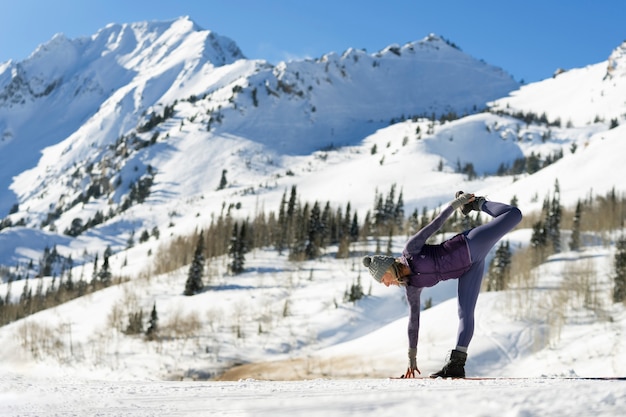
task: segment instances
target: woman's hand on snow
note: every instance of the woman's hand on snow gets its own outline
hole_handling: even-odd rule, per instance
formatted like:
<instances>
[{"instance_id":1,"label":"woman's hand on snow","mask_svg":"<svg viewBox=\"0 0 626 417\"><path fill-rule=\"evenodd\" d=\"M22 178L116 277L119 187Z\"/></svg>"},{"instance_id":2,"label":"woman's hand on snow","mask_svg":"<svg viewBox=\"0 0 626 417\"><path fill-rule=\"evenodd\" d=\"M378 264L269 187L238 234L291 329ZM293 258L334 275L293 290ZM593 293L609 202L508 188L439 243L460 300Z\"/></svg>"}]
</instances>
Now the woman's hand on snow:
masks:
<instances>
[{"instance_id":1,"label":"woman's hand on snow","mask_svg":"<svg viewBox=\"0 0 626 417\"><path fill-rule=\"evenodd\" d=\"M421 373L417 367L413 368L409 367L405 373L405 374L402 375L401 378L416 378L415 372L417 371L418 374L422 374Z\"/></svg>"},{"instance_id":2,"label":"woman's hand on snow","mask_svg":"<svg viewBox=\"0 0 626 417\"><path fill-rule=\"evenodd\" d=\"M415 348L409 348L408 350L408 354L409 364L407 370L403 376L401 377L404 378L415 378L415 372L417 371L418 374L422 374L421 373L418 368L416 362L416 357L417 349Z\"/></svg>"}]
</instances>

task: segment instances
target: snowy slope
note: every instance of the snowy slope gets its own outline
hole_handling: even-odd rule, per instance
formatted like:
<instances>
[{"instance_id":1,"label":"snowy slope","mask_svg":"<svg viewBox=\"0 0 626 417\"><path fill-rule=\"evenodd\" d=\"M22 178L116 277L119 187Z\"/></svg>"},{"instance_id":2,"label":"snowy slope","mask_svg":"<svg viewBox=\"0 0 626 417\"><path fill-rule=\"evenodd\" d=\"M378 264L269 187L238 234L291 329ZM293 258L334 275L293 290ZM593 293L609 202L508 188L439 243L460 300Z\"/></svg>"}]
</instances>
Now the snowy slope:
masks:
<instances>
[{"instance_id":1,"label":"snowy slope","mask_svg":"<svg viewBox=\"0 0 626 417\"><path fill-rule=\"evenodd\" d=\"M105 224L88 230L78 238L93 251L102 251L109 244L116 252L123 247L110 230L124 242L135 230L169 223L168 214L183 201L196 201L213 195L223 170L228 170L231 190L255 189L261 184L269 184L290 169L286 156L306 156L317 150L346 145L359 146L362 138L395 121L420 115L465 114L484 108L485 104L519 87L506 72L471 57L434 35L402 46L393 45L373 55L351 49L340 56L332 52L319 59L281 63L274 67L263 61L246 60L233 41L197 27L188 17L173 21L110 25L89 38L70 40L59 34L36 50L26 61L4 63L0 75L0 212L8 223L26 225L29 233L46 242L31 249L64 241L63 233L77 220L86 224L99 213L115 213ZM136 204L125 213L119 213L134 184L147 177L154 181L148 211ZM20 255L0 253L0 263L5 265L27 260ZM201 211L215 212L221 206L220 202ZM224 192L215 196L221 202Z\"/></svg>"},{"instance_id":2,"label":"snowy slope","mask_svg":"<svg viewBox=\"0 0 626 417\"><path fill-rule=\"evenodd\" d=\"M531 111L539 115L545 113L550 121L560 119L563 125L570 123L575 126L584 126L593 123L599 119L608 123L611 119L624 117L624 86L626 75L626 41L615 49L605 62L591 64L586 67L563 72L550 79L524 86L508 97L497 100L492 104L493 108L502 110L513 109L526 112Z\"/></svg>"},{"instance_id":3,"label":"snowy slope","mask_svg":"<svg viewBox=\"0 0 626 417\"><path fill-rule=\"evenodd\" d=\"M296 184L302 200L344 205L348 200L361 219L372 206L375 191L386 192L393 183L402 190L406 211L440 208L459 188L507 202L515 197L526 215L538 211L559 180L562 204L570 208L579 199L616 190L623 194L626 78L622 75L623 45L608 60L512 91L507 78L488 66L489 90L479 99L492 102L492 110L442 124L410 117L432 111L472 112L473 97L464 102L439 90L443 81L422 84L411 76L419 67L432 76L446 59L451 74L457 66L468 76L485 68L436 37L371 54L353 50L312 61L283 63L275 67L242 58L225 38L213 44L208 32L196 30L188 19L162 25L127 25L106 27L108 49L126 51L115 58L138 72L96 106L83 106L85 120L63 124L63 113L52 113L51 135L30 140L39 154L13 159L21 141L39 115L34 95L0 108L2 179L10 194L0 191L0 206L8 208L19 200L19 210L7 217L15 222L27 217L26 226L0 230L0 265L12 265L38 259L45 246L54 246L79 261L73 275L90 277L92 255L110 245L116 250L110 261L114 273L133 279L0 327L0 415L90 414L147 416L156 414L189 415L207 411L235 415L394 415L416 412L425 415L619 415L626 401L622 381L585 381L542 378L560 376L624 376L626 309L609 301L614 246L594 243L579 252L563 252L538 268L536 284L528 291L513 290L482 294L478 306L478 323L467 366L468 374L531 378L501 381L394 381L406 366L406 304L402 290L375 285L360 265L360 254L375 251L376 241L353 248L353 258L337 260L333 246L318 260L295 264L269 247L248 253L245 273L234 278L226 272L227 258L210 260L208 290L191 298L182 296L188 268L155 277L148 271L163 241L207 226L223 204L241 203L236 215L246 217L260 210L276 210L284 191ZM457 325L454 281L426 290L423 299L432 298L434 307L423 311L417 362L425 375L440 368L453 342ZM156 172L150 198L74 239L61 233L77 217L87 218L124 198L123 189L72 207L66 204L98 175L129 181L147 173L150 165ZM546 294L560 289L575 265L590 269L597 285L601 308L593 310L573 296L564 315L557 315ZM139 308L147 314L156 302L160 324L180 333L153 343L124 334L113 327ZM562 151L564 157L532 175L486 176L524 156L540 153L543 157ZM157 130L160 137L150 146L133 149L138 141L117 145L117 140L148 120L151 112L159 114L178 97L175 115L137 138L147 143ZM159 38L211 45L210 51L187 66L154 41ZM126 250L129 233L157 225L168 233ZM526 123L512 115L518 112L545 113L550 121L561 118L561 127ZM361 277L367 297L354 304L342 301L346 289ZM0 284L0 296L20 297L24 281ZM531 231L523 228L506 236L514 248L528 243ZM37 227L51 209L67 208L51 227ZM238 382L163 382L167 380L211 379L230 369L226 376ZM473 180L455 170L458 165L472 162L479 177ZM221 170L228 169L229 187L216 192ZM5 82L16 63L0 65L0 82ZM394 236L393 251L399 252L407 236ZM27 280L32 289L38 280L48 286L53 278ZM182 324L195 323L197 328L186 336ZM42 81L53 79L60 69L52 67ZM31 86L39 95L49 84L43 82ZM258 107L253 104L252 89L257 88ZM269 139L278 132L286 132L286 138ZM439 101L421 101L432 93ZM75 42L55 36L54 42ZM343 147L322 150L331 143ZM455 84L449 94L463 90Z\"/></svg>"},{"instance_id":4,"label":"snowy slope","mask_svg":"<svg viewBox=\"0 0 626 417\"><path fill-rule=\"evenodd\" d=\"M183 81L193 82L188 73L202 73L244 57L231 40L217 36L209 31L201 31L190 19L182 18L172 22L145 24L109 25L91 37L71 40L60 34L41 46L28 58L21 62L9 62L3 66L0 75L0 128L1 136L0 206L5 213L11 204L24 202L23 190L14 190L17 199L7 192L11 185L12 177L40 165L42 170L50 169L51 163L40 159L40 152L65 140L64 151L79 146L87 149L76 149L70 154L74 161L85 160L98 146L113 140L136 126L138 116L157 100L171 96L179 97L191 93L182 86ZM54 173L57 177L69 167L63 163ZM81 131L84 135L82 140L71 139ZM35 183L33 187L47 187L47 184Z\"/></svg>"},{"instance_id":5,"label":"snowy slope","mask_svg":"<svg viewBox=\"0 0 626 417\"><path fill-rule=\"evenodd\" d=\"M223 129L248 137L282 153L305 154L330 146L352 145L377 128L388 125L390 120L404 117L440 115L452 111L460 115L473 113L483 108L487 97L500 97L518 86L504 71L472 58L433 34L425 39L400 46L395 44L375 54L369 54L361 50L349 49L341 55L330 53L317 60L281 63L272 70L275 79L268 79L263 73L251 78L243 94L254 88L258 91L259 109L251 108L245 99L241 104L248 107L241 111L240 116L245 122L227 115ZM266 89L272 93L266 97L262 92Z\"/></svg>"}]
</instances>

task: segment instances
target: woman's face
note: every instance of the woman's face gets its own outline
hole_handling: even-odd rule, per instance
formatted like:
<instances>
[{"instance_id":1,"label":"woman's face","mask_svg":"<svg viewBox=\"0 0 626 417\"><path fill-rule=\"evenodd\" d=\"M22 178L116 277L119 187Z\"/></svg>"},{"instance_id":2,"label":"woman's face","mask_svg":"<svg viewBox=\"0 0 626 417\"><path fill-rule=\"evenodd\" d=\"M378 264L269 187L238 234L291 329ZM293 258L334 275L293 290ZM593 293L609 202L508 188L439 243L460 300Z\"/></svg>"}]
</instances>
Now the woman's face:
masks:
<instances>
[{"instance_id":1,"label":"woman's face","mask_svg":"<svg viewBox=\"0 0 626 417\"><path fill-rule=\"evenodd\" d=\"M391 270L388 270L383 276L381 280L381 284L382 282L387 288L391 285L399 286L400 285L394 274Z\"/></svg>"}]
</instances>

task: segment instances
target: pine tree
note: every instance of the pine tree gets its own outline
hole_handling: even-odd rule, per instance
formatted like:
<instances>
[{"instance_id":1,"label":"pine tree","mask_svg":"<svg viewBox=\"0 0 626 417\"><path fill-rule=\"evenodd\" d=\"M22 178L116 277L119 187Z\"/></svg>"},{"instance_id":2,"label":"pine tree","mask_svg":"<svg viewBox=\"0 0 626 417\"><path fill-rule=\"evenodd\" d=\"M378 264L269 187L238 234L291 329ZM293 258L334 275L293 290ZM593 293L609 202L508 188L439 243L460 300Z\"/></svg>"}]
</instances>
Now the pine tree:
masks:
<instances>
[{"instance_id":1,"label":"pine tree","mask_svg":"<svg viewBox=\"0 0 626 417\"><path fill-rule=\"evenodd\" d=\"M343 235L342 221L343 215L342 208L338 207L335 212L335 213L331 215L331 219L330 223L331 223L329 234L330 234L330 242L333 244L338 244L341 242Z\"/></svg>"},{"instance_id":2,"label":"pine tree","mask_svg":"<svg viewBox=\"0 0 626 417\"><path fill-rule=\"evenodd\" d=\"M287 206L287 218L293 220L295 216L297 207L297 190L295 184L291 189L290 197Z\"/></svg>"},{"instance_id":3,"label":"pine tree","mask_svg":"<svg viewBox=\"0 0 626 417\"><path fill-rule=\"evenodd\" d=\"M74 292L75 288L71 273L71 270L68 271L66 282L65 280L64 285L64 290L69 293L71 294Z\"/></svg>"},{"instance_id":4,"label":"pine tree","mask_svg":"<svg viewBox=\"0 0 626 417\"><path fill-rule=\"evenodd\" d=\"M35 297L34 296L37 311L42 310L44 305L45 297L43 289L43 278L39 278L38 283L36 288ZM2 297L0 297L0 308L2 305ZM79 296L81 295L80 293Z\"/></svg>"},{"instance_id":5,"label":"pine tree","mask_svg":"<svg viewBox=\"0 0 626 417\"><path fill-rule=\"evenodd\" d=\"M98 276L98 254L95 255L95 256L93 268L91 284L93 286L95 286L97 282Z\"/></svg>"},{"instance_id":6,"label":"pine tree","mask_svg":"<svg viewBox=\"0 0 626 417\"><path fill-rule=\"evenodd\" d=\"M341 227L341 236L342 240L349 239L351 220L351 204L349 201L346 206L346 209L342 219L337 219L341 221L340 229Z\"/></svg>"},{"instance_id":7,"label":"pine tree","mask_svg":"<svg viewBox=\"0 0 626 417\"><path fill-rule=\"evenodd\" d=\"M293 228L294 230L294 236L289 259L295 261L300 261L305 259L309 233L308 233L310 213L309 203L305 203L303 208L295 213L295 219Z\"/></svg>"},{"instance_id":8,"label":"pine tree","mask_svg":"<svg viewBox=\"0 0 626 417\"><path fill-rule=\"evenodd\" d=\"M287 204L286 217L286 246L291 247L294 243L295 236L296 232L296 224L298 221L298 203L297 190L295 184L291 189L290 197Z\"/></svg>"},{"instance_id":9,"label":"pine tree","mask_svg":"<svg viewBox=\"0 0 626 417\"><path fill-rule=\"evenodd\" d=\"M614 279L613 298L614 302L626 302L626 237L622 236L618 241L616 245L616 252L614 262L614 266L615 272Z\"/></svg>"},{"instance_id":10,"label":"pine tree","mask_svg":"<svg viewBox=\"0 0 626 417\"><path fill-rule=\"evenodd\" d=\"M393 229L391 228L390 227L389 232L388 241L386 251L386 255L388 256L392 256L393 252Z\"/></svg>"},{"instance_id":11,"label":"pine tree","mask_svg":"<svg viewBox=\"0 0 626 417\"><path fill-rule=\"evenodd\" d=\"M204 241L203 232L201 230L197 243L193 259L188 272L188 277L185 286L184 295L191 296L200 292L204 286L202 280L205 259L204 258Z\"/></svg>"},{"instance_id":12,"label":"pine tree","mask_svg":"<svg viewBox=\"0 0 626 417\"><path fill-rule=\"evenodd\" d=\"M153 340L157 337L158 331L158 317L156 307L156 303L154 303L152 311L150 316L148 328L146 331L146 335L149 340Z\"/></svg>"},{"instance_id":13,"label":"pine tree","mask_svg":"<svg viewBox=\"0 0 626 417\"><path fill-rule=\"evenodd\" d=\"M580 248L580 233L582 209L582 204L580 200L578 200L573 221L572 228L572 232L569 245L571 250L576 251Z\"/></svg>"},{"instance_id":14,"label":"pine tree","mask_svg":"<svg viewBox=\"0 0 626 417\"><path fill-rule=\"evenodd\" d=\"M229 254L231 261L229 265L229 269L232 274L236 274L240 272L240 268L238 262L239 233L239 227L238 223L235 223L232 230L229 248Z\"/></svg>"},{"instance_id":15,"label":"pine tree","mask_svg":"<svg viewBox=\"0 0 626 417\"><path fill-rule=\"evenodd\" d=\"M282 254L282 251L286 248L287 244L288 229L286 209L287 204L286 197L286 190L283 194L280 204L278 216L278 220L277 225L278 229L276 234L276 238L275 247L279 254Z\"/></svg>"},{"instance_id":16,"label":"pine tree","mask_svg":"<svg viewBox=\"0 0 626 417\"><path fill-rule=\"evenodd\" d=\"M490 265L488 274L487 291L501 291L506 289L509 281L511 266L511 253L509 243L508 241L504 242L501 242Z\"/></svg>"},{"instance_id":17,"label":"pine tree","mask_svg":"<svg viewBox=\"0 0 626 417\"><path fill-rule=\"evenodd\" d=\"M537 256L536 263L542 262L549 253L547 252L548 244L551 243L552 253L561 253L561 243L560 226L562 209L560 205L560 192L558 178L555 182L555 191L552 198L546 197L543 204L543 208L544 218L543 222L539 221L533 225L533 233L531 239L531 245L535 250Z\"/></svg>"},{"instance_id":18,"label":"pine tree","mask_svg":"<svg viewBox=\"0 0 626 417\"><path fill-rule=\"evenodd\" d=\"M344 295L344 300L348 302L355 302L363 298L365 294L364 293L363 288L361 282L361 278L360 273L355 283L352 284L349 289L347 289Z\"/></svg>"},{"instance_id":19,"label":"pine tree","mask_svg":"<svg viewBox=\"0 0 626 417\"><path fill-rule=\"evenodd\" d=\"M40 271L40 276L51 276L53 271L52 272L53 266L54 257L49 247L46 246L42 257Z\"/></svg>"},{"instance_id":20,"label":"pine tree","mask_svg":"<svg viewBox=\"0 0 626 417\"><path fill-rule=\"evenodd\" d=\"M350 231L349 233L351 242L357 242L359 237L360 231L358 219L358 214L355 212L353 216L352 222L350 227Z\"/></svg>"},{"instance_id":21,"label":"pine tree","mask_svg":"<svg viewBox=\"0 0 626 417\"><path fill-rule=\"evenodd\" d=\"M542 221L539 221L533 224L533 229L531 237L531 246L534 250L535 256L535 264L538 264L542 262L545 256L545 252L548 240L547 236L547 232Z\"/></svg>"},{"instance_id":22,"label":"pine tree","mask_svg":"<svg viewBox=\"0 0 626 417\"><path fill-rule=\"evenodd\" d=\"M321 220L321 211L318 202L316 201L310 213L308 231L308 237L305 250L306 259L312 260L318 258L321 253L321 239L324 227Z\"/></svg>"},{"instance_id":23,"label":"pine tree","mask_svg":"<svg viewBox=\"0 0 626 417\"><path fill-rule=\"evenodd\" d=\"M30 314L30 308L32 300L32 292L29 286L28 276L26 279L24 283L23 290L19 301L24 313L24 315L26 315Z\"/></svg>"},{"instance_id":24,"label":"pine tree","mask_svg":"<svg viewBox=\"0 0 626 417\"><path fill-rule=\"evenodd\" d=\"M323 211L322 210L321 220L323 227L321 233L320 245L322 248L326 248L331 240L332 223L333 217L332 210L330 204L330 202L326 202L326 204Z\"/></svg>"},{"instance_id":25,"label":"pine tree","mask_svg":"<svg viewBox=\"0 0 626 417\"><path fill-rule=\"evenodd\" d=\"M391 226L391 223L394 221L396 213L395 192L396 188L396 184L392 184L389 193L386 198L383 208L384 212L383 217L383 224L386 226Z\"/></svg>"},{"instance_id":26,"label":"pine tree","mask_svg":"<svg viewBox=\"0 0 626 417\"><path fill-rule=\"evenodd\" d=\"M383 196L376 191L375 194L374 215L373 222L374 222L373 226L373 230L376 237L380 236L385 217L384 216L384 203Z\"/></svg>"},{"instance_id":27,"label":"pine tree","mask_svg":"<svg viewBox=\"0 0 626 417\"><path fill-rule=\"evenodd\" d=\"M105 252L104 256L104 260L100 271L98 275L103 285L106 286L110 285L111 281L112 273L111 275L109 264L109 256L107 252Z\"/></svg>"},{"instance_id":28,"label":"pine tree","mask_svg":"<svg viewBox=\"0 0 626 417\"><path fill-rule=\"evenodd\" d=\"M134 334L138 334L143 332L143 313L140 309L140 311L133 313L129 313L129 321L127 327L123 333L131 335Z\"/></svg>"},{"instance_id":29,"label":"pine tree","mask_svg":"<svg viewBox=\"0 0 626 417\"><path fill-rule=\"evenodd\" d=\"M218 190L222 190L226 187L228 183L226 177L227 171L228 170L224 169L222 170L222 174L219 185L217 189Z\"/></svg>"},{"instance_id":30,"label":"pine tree","mask_svg":"<svg viewBox=\"0 0 626 417\"><path fill-rule=\"evenodd\" d=\"M548 237L552 244L553 253L561 253L560 229L561 215L562 210L560 204L560 189L558 179L555 182L555 191L551 202L547 206L546 227L547 225Z\"/></svg>"},{"instance_id":31,"label":"pine tree","mask_svg":"<svg viewBox=\"0 0 626 417\"><path fill-rule=\"evenodd\" d=\"M351 213L351 204L348 202L345 213L343 216L340 210L337 211L337 216L336 221L339 223L334 227L337 229L339 241L338 242L338 248L336 256L337 259L344 259L350 257L350 244L354 241L353 238L350 219Z\"/></svg>"},{"instance_id":32,"label":"pine tree","mask_svg":"<svg viewBox=\"0 0 626 417\"><path fill-rule=\"evenodd\" d=\"M530 174L532 174L536 172L541 169L541 164L540 155L535 155L535 153L531 151L531 155L527 158L526 163L526 171Z\"/></svg>"},{"instance_id":33,"label":"pine tree","mask_svg":"<svg viewBox=\"0 0 626 417\"><path fill-rule=\"evenodd\" d=\"M394 217L396 225L398 227L398 231L403 229L403 224L405 217L404 205L403 198L403 190L401 190L396 204L395 207Z\"/></svg>"},{"instance_id":34,"label":"pine tree","mask_svg":"<svg viewBox=\"0 0 626 417\"><path fill-rule=\"evenodd\" d=\"M246 223L242 223L241 228L236 222L233 228L229 250L229 254L231 258L231 262L229 267L232 274L239 274L245 270L245 254L247 250L246 247Z\"/></svg>"}]
</instances>

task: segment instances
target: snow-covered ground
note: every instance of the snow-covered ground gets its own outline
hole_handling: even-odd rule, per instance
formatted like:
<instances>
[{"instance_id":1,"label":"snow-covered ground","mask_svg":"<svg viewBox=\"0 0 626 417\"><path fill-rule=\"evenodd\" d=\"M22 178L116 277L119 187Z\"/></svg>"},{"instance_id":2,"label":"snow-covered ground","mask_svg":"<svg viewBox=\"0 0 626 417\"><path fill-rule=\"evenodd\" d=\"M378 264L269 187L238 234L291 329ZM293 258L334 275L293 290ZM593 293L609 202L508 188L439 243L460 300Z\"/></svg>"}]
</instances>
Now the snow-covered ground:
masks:
<instances>
[{"instance_id":1,"label":"snow-covered ground","mask_svg":"<svg viewBox=\"0 0 626 417\"><path fill-rule=\"evenodd\" d=\"M342 380L319 379L302 381L280 382L245 380L230 382L185 382L89 381L70 379L12 379L9 387L2 376L0 380L0 415L25 417L56 416L144 417L153 416L261 416L275 417L310 416L326 416L393 417L415 415L427 417L484 417L488 416L509 417L552 416L556 417L621 416L626 404L626 381L601 381L542 379L474 381L417 379L413 380L374 379Z\"/></svg>"},{"instance_id":2,"label":"snow-covered ground","mask_svg":"<svg viewBox=\"0 0 626 417\"><path fill-rule=\"evenodd\" d=\"M250 269L233 283L214 283L211 289L193 297L171 297L184 282L184 274L154 279L150 286L132 281L71 302L4 327L0 371L0 416L110 416L273 415L394 416L415 413L426 416L618 416L626 404L626 381L570 379L576 377L625 376L626 314L624 306L605 303L610 281L600 280L601 309L585 309L572 292L562 324L549 323L550 306L540 300L559 288L568 264L593 262L597 277L607 277L611 248L589 247L581 254L565 252L541 267L534 290L481 293L477 310L477 327L466 369L471 376L494 376L496 380L396 380L406 367L406 310L401 289L372 286L371 295L354 304L341 301L343 291L358 273L344 262L328 257L293 270L288 263L279 266L272 251L258 251L250 259ZM140 300L157 300L163 323L171 316L196 312L219 331L212 337L205 326L198 336L184 341L147 343L109 331L103 319L114 303L129 299L133 285L147 291ZM427 290L424 299L432 297L435 306L422 312L418 363L424 376L440 368L455 338L457 321L453 282ZM60 351L33 361L30 354L17 346L26 322L49 323L50 328L65 329ZM212 363L236 362L238 358L252 363L230 371L230 381L192 380L210 372ZM522 229L507 236L513 246L529 237ZM241 314L243 339L235 337L230 326L238 320ZM273 315L279 323L272 325L271 320L253 319L256 312ZM279 319L287 298L292 301L289 315ZM291 281L288 297L277 283L281 280ZM196 374L174 375L175 370L195 368ZM256 331L259 322L267 326L263 335ZM259 273L269 269L268 263L275 264L275 272ZM71 331L62 324L72 323Z\"/></svg>"}]
</instances>

